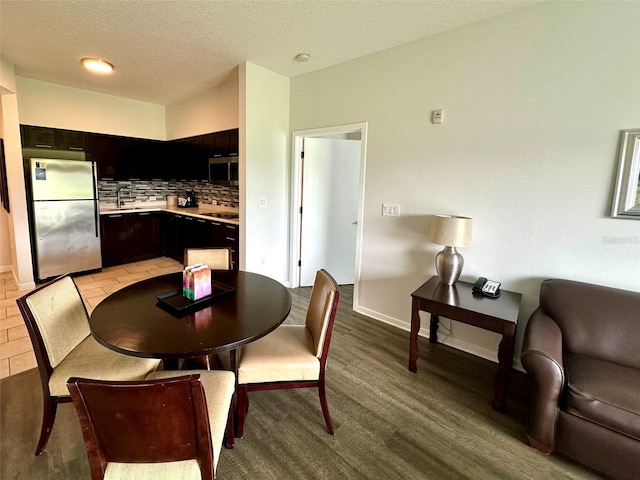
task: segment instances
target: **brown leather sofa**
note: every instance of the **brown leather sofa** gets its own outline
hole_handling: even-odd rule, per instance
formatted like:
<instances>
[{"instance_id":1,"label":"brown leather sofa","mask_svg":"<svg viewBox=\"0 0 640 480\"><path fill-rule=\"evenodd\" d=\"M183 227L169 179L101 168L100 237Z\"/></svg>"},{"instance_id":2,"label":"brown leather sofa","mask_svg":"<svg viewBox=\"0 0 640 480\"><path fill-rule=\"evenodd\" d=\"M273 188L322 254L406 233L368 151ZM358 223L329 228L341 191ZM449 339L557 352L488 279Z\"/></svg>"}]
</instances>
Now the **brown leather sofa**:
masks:
<instances>
[{"instance_id":1,"label":"brown leather sofa","mask_svg":"<svg viewBox=\"0 0 640 480\"><path fill-rule=\"evenodd\" d=\"M529 444L547 454L555 450L575 460L616 479L633 480L640 479L640 293L566 280L551 279L543 282L540 291L540 306L532 315L526 327L521 361L534 383L528 431Z\"/></svg>"}]
</instances>

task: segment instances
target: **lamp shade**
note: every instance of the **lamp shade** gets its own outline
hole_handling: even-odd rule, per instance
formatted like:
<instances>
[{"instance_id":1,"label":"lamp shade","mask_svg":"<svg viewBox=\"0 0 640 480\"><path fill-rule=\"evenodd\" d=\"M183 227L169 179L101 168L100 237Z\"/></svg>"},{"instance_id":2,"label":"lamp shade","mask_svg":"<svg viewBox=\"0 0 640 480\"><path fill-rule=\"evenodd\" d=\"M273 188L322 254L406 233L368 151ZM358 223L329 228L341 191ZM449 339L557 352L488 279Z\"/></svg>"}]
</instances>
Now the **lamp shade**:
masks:
<instances>
[{"instance_id":1,"label":"lamp shade","mask_svg":"<svg viewBox=\"0 0 640 480\"><path fill-rule=\"evenodd\" d=\"M446 215L436 215L434 218L427 236L427 240L433 243L445 246L458 247L470 247L472 244L472 218Z\"/></svg>"}]
</instances>

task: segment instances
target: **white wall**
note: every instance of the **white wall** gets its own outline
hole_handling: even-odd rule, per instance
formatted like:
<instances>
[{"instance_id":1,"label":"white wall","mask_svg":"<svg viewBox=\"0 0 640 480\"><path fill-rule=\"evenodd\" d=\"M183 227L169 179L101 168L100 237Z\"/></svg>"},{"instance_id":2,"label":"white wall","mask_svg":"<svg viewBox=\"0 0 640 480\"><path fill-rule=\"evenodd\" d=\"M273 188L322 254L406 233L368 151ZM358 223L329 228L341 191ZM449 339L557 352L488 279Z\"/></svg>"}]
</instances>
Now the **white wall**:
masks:
<instances>
[{"instance_id":1,"label":"white wall","mask_svg":"<svg viewBox=\"0 0 640 480\"><path fill-rule=\"evenodd\" d=\"M165 140L165 106L137 101L21 77L16 77L18 99L19 119L21 124L52 127L66 129L161 140Z\"/></svg>"},{"instance_id":2,"label":"white wall","mask_svg":"<svg viewBox=\"0 0 640 480\"><path fill-rule=\"evenodd\" d=\"M0 272L12 271L11 264L12 266L9 230L9 215L1 205L0 207ZM4 138L4 122L2 114L2 95L0 95L0 138Z\"/></svg>"},{"instance_id":3,"label":"white wall","mask_svg":"<svg viewBox=\"0 0 640 480\"><path fill-rule=\"evenodd\" d=\"M0 226L5 230L0 243L0 258L5 259L8 254L11 262L7 265L0 265L2 269L12 271L14 279L20 289L28 289L34 286L27 215L27 211L18 116L18 105L16 91L16 80L14 66L0 56L0 92L2 96L1 108L2 126L2 136L4 140L5 156L11 214L0 216ZM8 244L4 243L8 237Z\"/></svg>"},{"instance_id":4,"label":"white wall","mask_svg":"<svg viewBox=\"0 0 640 480\"><path fill-rule=\"evenodd\" d=\"M473 247L460 250L466 259L462 280L471 281L481 275L503 282L503 288L524 293L519 322L517 355L527 319L538 303L539 285L544 278L561 277L640 291L640 222L608 218L615 173L620 129L640 128L640 29L636 28L640 10L639 2L547 2L291 80L291 130L295 130L369 121L360 311L409 329L411 292L434 273L434 256L440 248L424 240L432 214L454 214L474 217ZM456 323L448 343L495 360L499 336ZM380 216L382 202L401 204L401 218ZM430 112L444 108L444 124L430 124Z\"/></svg>"},{"instance_id":5,"label":"white wall","mask_svg":"<svg viewBox=\"0 0 640 480\"><path fill-rule=\"evenodd\" d=\"M282 282L286 280L288 265L288 210L290 177L289 166L289 79L248 62L240 65L240 163L239 167L240 185L240 213L242 221L240 240L241 259L239 268L264 274ZM267 207L259 208L259 198L267 198Z\"/></svg>"},{"instance_id":6,"label":"white wall","mask_svg":"<svg viewBox=\"0 0 640 480\"><path fill-rule=\"evenodd\" d=\"M238 128L239 117L238 106L239 89L237 75L232 80L200 94L189 97L173 103L166 106L166 139L170 140L219 131Z\"/></svg>"}]
</instances>

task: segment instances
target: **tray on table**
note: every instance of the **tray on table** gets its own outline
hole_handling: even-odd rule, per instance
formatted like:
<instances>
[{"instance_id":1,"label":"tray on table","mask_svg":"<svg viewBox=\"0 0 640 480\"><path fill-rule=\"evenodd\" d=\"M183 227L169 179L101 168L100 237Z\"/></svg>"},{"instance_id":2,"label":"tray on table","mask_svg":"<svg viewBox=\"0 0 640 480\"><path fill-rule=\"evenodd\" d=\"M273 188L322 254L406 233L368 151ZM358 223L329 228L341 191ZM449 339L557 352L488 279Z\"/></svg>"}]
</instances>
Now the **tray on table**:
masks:
<instances>
[{"instance_id":1,"label":"tray on table","mask_svg":"<svg viewBox=\"0 0 640 480\"><path fill-rule=\"evenodd\" d=\"M219 298L227 295L235 291L235 287L213 280L212 279L211 284L212 294L197 300L191 300L185 297L182 289L177 289L166 292L156 296L158 300L158 305L164 308L173 314L182 315L196 309L205 307L206 305Z\"/></svg>"}]
</instances>

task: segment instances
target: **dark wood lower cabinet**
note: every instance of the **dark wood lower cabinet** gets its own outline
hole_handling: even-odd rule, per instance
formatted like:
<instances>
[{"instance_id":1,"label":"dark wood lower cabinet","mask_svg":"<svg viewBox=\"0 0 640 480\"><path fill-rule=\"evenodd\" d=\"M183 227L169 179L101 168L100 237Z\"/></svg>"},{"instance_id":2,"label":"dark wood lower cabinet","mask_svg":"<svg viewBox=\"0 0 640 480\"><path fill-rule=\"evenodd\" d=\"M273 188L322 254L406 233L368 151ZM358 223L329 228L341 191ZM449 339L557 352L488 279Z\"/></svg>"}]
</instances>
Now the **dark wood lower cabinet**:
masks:
<instances>
[{"instance_id":1,"label":"dark wood lower cabinet","mask_svg":"<svg viewBox=\"0 0 640 480\"><path fill-rule=\"evenodd\" d=\"M163 243L161 214L157 212L141 212L135 213L101 215L101 242L103 267L118 265L163 256Z\"/></svg>"},{"instance_id":2,"label":"dark wood lower cabinet","mask_svg":"<svg viewBox=\"0 0 640 480\"><path fill-rule=\"evenodd\" d=\"M101 243L103 268L162 256L167 256L182 263L185 248L231 247L233 266L237 270L239 261L238 248L239 242L238 225L208 220L190 216L164 212L140 212L136 213L116 213L101 216Z\"/></svg>"},{"instance_id":3,"label":"dark wood lower cabinet","mask_svg":"<svg viewBox=\"0 0 640 480\"><path fill-rule=\"evenodd\" d=\"M238 225L223 223L221 227L223 227L217 231L219 232L219 237L216 241L217 246L230 247L232 255L233 268L238 270L239 258L239 227Z\"/></svg>"},{"instance_id":4,"label":"dark wood lower cabinet","mask_svg":"<svg viewBox=\"0 0 640 480\"><path fill-rule=\"evenodd\" d=\"M164 220L165 255L182 262L185 248L231 247L233 266L237 270L239 259L238 252L239 238L237 225L198 218L180 214L166 213Z\"/></svg>"}]
</instances>

